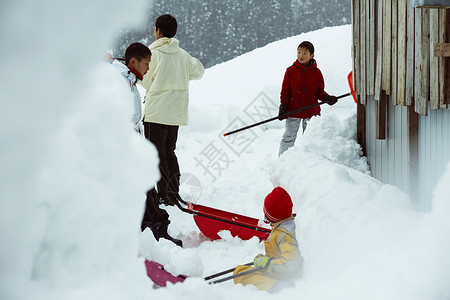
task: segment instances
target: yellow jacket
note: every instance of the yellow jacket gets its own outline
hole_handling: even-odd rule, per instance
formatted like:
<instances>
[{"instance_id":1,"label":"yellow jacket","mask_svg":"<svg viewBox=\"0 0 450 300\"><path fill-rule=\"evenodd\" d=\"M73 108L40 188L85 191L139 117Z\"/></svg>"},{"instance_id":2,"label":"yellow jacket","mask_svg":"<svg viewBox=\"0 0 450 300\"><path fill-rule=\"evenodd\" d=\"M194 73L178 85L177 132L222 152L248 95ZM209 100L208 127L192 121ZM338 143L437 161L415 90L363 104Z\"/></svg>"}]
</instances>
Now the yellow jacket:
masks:
<instances>
[{"instance_id":1,"label":"yellow jacket","mask_svg":"<svg viewBox=\"0 0 450 300\"><path fill-rule=\"evenodd\" d=\"M168 125L188 125L189 81L199 79L203 76L205 70L201 62L197 59L190 56L186 51L179 47L179 42L174 38L168 38L164 37L154 41L149 47L152 52L151 63L150 61L149 70L144 77L141 84L146 90L145 102L144 121L149 122Z\"/></svg>"},{"instance_id":2,"label":"yellow jacket","mask_svg":"<svg viewBox=\"0 0 450 300\"><path fill-rule=\"evenodd\" d=\"M273 228L268 238L265 242L265 255L274 258L270 261L272 272L256 272L240 277L234 278L235 284L240 283L244 285L250 284L254 285L263 290L269 291L281 280L288 280L300 276L301 266L303 259L300 252L296 238L295 225L294 221L295 215L274 224L271 224ZM244 266L237 266L234 272L235 275L242 272L254 269L254 267Z\"/></svg>"}]
</instances>

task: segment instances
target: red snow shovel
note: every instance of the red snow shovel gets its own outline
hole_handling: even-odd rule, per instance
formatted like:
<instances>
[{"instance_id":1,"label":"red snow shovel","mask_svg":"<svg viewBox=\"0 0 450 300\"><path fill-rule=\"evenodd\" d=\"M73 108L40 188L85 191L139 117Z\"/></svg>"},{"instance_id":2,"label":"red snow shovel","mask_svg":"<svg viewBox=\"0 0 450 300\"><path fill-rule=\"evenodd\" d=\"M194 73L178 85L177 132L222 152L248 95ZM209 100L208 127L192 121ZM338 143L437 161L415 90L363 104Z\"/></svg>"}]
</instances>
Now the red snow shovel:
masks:
<instances>
[{"instance_id":1,"label":"red snow shovel","mask_svg":"<svg viewBox=\"0 0 450 300\"><path fill-rule=\"evenodd\" d=\"M351 92L351 96L352 94L355 103L357 103L356 94L355 90L354 92L353 83L353 81L352 70L348 75L347 77L349 85Z\"/></svg>"},{"instance_id":2,"label":"red snow shovel","mask_svg":"<svg viewBox=\"0 0 450 300\"><path fill-rule=\"evenodd\" d=\"M194 220L200 230L204 235L212 240L221 239L217 232L224 230L230 231L231 235L246 240L250 239L255 236L259 238L262 241L267 239L271 231L270 229L260 226L260 220L253 218L213 208L188 202L186 202L179 197L176 206L182 211L194 215Z\"/></svg>"},{"instance_id":3,"label":"red snow shovel","mask_svg":"<svg viewBox=\"0 0 450 300\"><path fill-rule=\"evenodd\" d=\"M162 287L166 287L168 281L169 283L175 284L179 282L183 282L188 276L182 275L174 276L169 272L164 269L164 266L154 261L145 260L145 264L148 277L154 282L154 288ZM217 280L207 282L210 284L215 284L246 275L250 273L256 272L261 270L264 268L256 268L245 272L230 276ZM203 278L206 281L225 275L234 271L235 267ZM247 266L251 266L255 263L251 262L243 265Z\"/></svg>"}]
</instances>

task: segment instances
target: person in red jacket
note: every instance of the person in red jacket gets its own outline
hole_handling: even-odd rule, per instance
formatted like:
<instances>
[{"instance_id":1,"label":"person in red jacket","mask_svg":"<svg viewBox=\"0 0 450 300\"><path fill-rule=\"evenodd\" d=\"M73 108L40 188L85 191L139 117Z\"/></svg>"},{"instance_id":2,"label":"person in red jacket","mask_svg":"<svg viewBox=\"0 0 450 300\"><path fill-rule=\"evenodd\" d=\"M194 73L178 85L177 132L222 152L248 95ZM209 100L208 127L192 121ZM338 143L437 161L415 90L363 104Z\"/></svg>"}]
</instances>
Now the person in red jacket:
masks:
<instances>
[{"instance_id":1,"label":"person in red jacket","mask_svg":"<svg viewBox=\"0 0 450 300\"><path fill-rule=\"evenodd\" d=\"M337 101L337 97L329 95L324 91L324 80L321 72L317 67L316 61L314 59L314 47L312 43L308 41L304 41L297 47L297 60L286 70L282 85L281 96L281 101L278 118L281 120L286 119L285 132L280 143L279 156L294 145L301 120L303 133L305 131L307 124L311 117L320 115L320 107L318 106L291 115L287 118L283 115L289 112L303 108L314 104L318 104L318 99L333 106Z\"/></svg>"}]
</instances>

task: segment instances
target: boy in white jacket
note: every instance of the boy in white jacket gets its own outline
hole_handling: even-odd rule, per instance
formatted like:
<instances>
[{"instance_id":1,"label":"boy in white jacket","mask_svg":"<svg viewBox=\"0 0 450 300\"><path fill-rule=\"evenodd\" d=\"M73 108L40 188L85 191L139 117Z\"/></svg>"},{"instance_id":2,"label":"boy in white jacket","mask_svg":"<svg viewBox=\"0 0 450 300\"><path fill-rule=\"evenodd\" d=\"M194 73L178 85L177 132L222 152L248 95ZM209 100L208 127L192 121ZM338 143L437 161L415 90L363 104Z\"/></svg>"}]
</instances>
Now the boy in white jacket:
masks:
<instances>
[{"instance_id":1,"label":"boy in white jacket","mask_svg":"<svg viewBox=\"0 0 450 300\"><path fill-rule=\"evenodd\" d=\"M139 134L143 135L144 133L142 122L142 103L140 94L136 85L137 82L142 79L149 69L149 65L151 58L151 52L149 48L140 43L134 43L129 45L125 53L125 65L115 59L112 64L125 78L128 81L131 92L132 92L134 101L132 117L131 118L135 129Z\"/></svg>"},{"instance_id":2,"label":"boy in white jacket","mask_svg":"<svg viewBox=\"0 0 450 300\"><path fill-rule=\"evenodd\" d=\"M179 126L188 124L189 81L199 79L204 75L204 67L199 60L190 56L186 51L179 47L179 42L174 37L177 30L177 21L173 16L166 14L156 18L154 33L156 39L149 47L152 52L152 58L149 71L145 76L141 84L146 90L144 118L144 127L145 137L153 143L158 151L160 162L159 166L161 177L157 184L157 189L150 190L147 194L147 212L144 216L142 227L152 227L153 233L161 231L154 228L154 224L161 223L163 234L167 231L168 213L158 207L161 202L167 205L174 205L177 200L180 182L180 172L175 150Z\"/></svg>"}]
</instances>

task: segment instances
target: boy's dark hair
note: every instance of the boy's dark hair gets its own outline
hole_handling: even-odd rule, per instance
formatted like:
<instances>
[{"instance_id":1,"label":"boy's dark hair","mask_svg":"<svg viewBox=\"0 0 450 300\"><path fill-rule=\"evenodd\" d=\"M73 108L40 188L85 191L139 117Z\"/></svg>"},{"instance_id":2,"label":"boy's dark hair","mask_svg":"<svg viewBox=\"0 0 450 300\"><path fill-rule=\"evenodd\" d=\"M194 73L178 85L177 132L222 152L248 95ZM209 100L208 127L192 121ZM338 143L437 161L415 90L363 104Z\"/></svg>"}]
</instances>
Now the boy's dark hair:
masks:
<instances>
[{"instance_id":1,"label":"boy's dark hair","mask_svg":"<svg viewBox=\"0 0 450 300\"><path fill-rule=\"evenodd\" d=\"M149 48L146 46L140 43L136 42L128 46L128 47L125 52L125 64L128 65L128 64L131 59L131 58L135 58L139 61L149 56L151 56L151 52Z\"/></svg>"},{"instance_id":2,"label":"boy's dark hair","mask_svg":"<svg viewBox=\"0 0 450 300\"><path fill-rule=\"evenodd\" d=\"M177 31L177 22L175 18L169 14L165 14L160 16L156 19L155 26L156 29L160 29L164 37L170 38L174 37Z\"/></svg>"},{"instance_id":3,"label":"boy's dark hair","mask_svg":"<svg viewBox=\"0 0 450 300\"><path fill-rule=\"evenodd\" d=\"M311 53L309 54L314 54L314 47L312 43L308 41L303 41L298 47L298 48L302 48L306 49Z\"/></svg>"}]
</instances>

